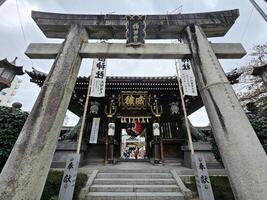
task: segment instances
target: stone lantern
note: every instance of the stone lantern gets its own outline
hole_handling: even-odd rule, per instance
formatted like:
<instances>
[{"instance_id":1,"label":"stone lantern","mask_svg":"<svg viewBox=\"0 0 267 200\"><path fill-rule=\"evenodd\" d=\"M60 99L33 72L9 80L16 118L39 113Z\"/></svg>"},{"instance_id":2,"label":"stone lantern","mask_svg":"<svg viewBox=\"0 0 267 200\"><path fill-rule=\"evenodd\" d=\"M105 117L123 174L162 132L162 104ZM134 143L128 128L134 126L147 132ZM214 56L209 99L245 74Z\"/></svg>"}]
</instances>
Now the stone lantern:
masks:
<instances>
[{"instance_id":1,"label":"stone lantern","mask_svg":"<svg viewBox=\"0 0 267 200\"><path fill-rule=\"evenodd\" d=\"M6 58L0 61L0 91L5 88L6 88L10 87L12 82L16 75L22 75L24 74L23 70L23 66L16 66L16 61L17 57L10 63Z\"/></svg>"}]
</instances>

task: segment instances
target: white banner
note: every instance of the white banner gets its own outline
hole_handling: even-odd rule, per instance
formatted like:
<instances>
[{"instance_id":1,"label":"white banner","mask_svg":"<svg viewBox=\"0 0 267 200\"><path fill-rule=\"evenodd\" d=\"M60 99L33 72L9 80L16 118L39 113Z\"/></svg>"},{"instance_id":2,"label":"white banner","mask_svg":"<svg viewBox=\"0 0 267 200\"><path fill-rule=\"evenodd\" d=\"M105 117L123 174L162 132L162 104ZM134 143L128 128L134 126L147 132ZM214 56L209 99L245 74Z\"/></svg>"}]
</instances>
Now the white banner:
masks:
<instances>
[{"instance_id":1,"label":"white banner","mask_svg":"<svg viewBox=\"0 0 267 200\"><path fill-rule=\"evenodd\" d=\"M96 144L97 144L98 134L99 130L100 118L93 118L93 121L91 131L89 143Z\"/></svg>"},{"instance_id":2,"label":"white banner","mask_svg":"<svg viewBox=\"0 0 267 200\"><path fill-rule=\"evenodd\" d=\"M90 96L97 97L105 97L105 93L106 77L106 66L107 62L106 59L102 58L98 58L100 59L94 59L93 62L91 77L91 83L92 83L91 87Z\"/></svg>"},{"instance_id":3,"label":"white banner","mask_svg":"<svg viewBox=\"0 0 267 200\"><path fill-rule=\"evenodd\" d=\"M184 62L186 63L179 62L179 65L180 77L182 81L183 91L184 91L184 95L194 96L198 96L197 91L197 89L195 79L192 68L189 62Z\"/></svg>"}]
</instances>

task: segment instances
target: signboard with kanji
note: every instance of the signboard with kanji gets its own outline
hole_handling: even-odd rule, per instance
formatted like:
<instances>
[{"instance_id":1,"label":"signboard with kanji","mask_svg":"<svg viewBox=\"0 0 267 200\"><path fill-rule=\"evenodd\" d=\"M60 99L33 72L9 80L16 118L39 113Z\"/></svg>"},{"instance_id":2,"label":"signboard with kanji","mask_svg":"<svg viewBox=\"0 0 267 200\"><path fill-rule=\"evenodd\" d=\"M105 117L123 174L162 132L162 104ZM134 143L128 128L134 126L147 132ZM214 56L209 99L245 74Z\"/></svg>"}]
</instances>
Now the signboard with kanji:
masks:
<instances>
[{"instance_id":1,"label":"signboard with kanji","mask_svg":"<svg viewBox=\"0 0 267 200\"><path fill-rule=\"evenodd\" d=\"M197 91L196 83L195 81L195 77L193 73L192 66L190 64L190 60L184 59L183 59L179 66L180 76L182 83L184 94L185 95L194 96L198 96Z\"/></svg>"},{"instance_id":2,"label":"signboard with kanji","mask_svg":"<svg viewBox=\"0 0 267 200\"><path fill-rule=\"evenodd\" d=\"M145 109L147 106L148 102L148 98L147 93L141 92L122 92L121 100L122 106L123 108L132 109Z\"/></svg>"},{"instance_id":3,"label":"signboard with kanji","mask_svg":"<svg viewBox=\"0 0 267 200\"><path fill-rule=\"evenodd\" d=\"M201 154L194 154L192 157L192 163L196 180L196 183L199 195L199 199L202 200L214 200L214 197L212 189L211 184L209 177L205 160L203 155Z\"/></svg>"},{"instance_id":4,"label":"signboard with kanji","mask_svg":"<svg viewBox=\"0 0 267 200\"><path fill-rule=\"evenodd\" d=\"M126 24L126 40L127 46L137 46L144 45L145 41L146 31L145 32L146 25L146 21L145 23L146 16L126 16L127 21Z\"/></svg>"},{"instance_id":5,"label":"signboard with kanji","mask_svg":"<svg viewBox=\"0 0 267 200\"><path fill-rule=\"evenodd\" d=\"M105 93L106 77L106 63L107 65L106 59L102 58L98 58L100 59L94 59L93 62L91 78L91 87L90 96L95 97L105 97Z\"/></svg>"},{"instance_id":6,"label":"signboard with kanji","mask_svg":"<svg viewBox=\"0 0 267 200\"><path fill-rule=\"evenodd\" d=\"M59 195L59 200L72 200L75 184L78 170L79 166L80 155L78 154L70 154L68 157L65 168L64 173L61 184Z\"/></svg>"}]
</instances>

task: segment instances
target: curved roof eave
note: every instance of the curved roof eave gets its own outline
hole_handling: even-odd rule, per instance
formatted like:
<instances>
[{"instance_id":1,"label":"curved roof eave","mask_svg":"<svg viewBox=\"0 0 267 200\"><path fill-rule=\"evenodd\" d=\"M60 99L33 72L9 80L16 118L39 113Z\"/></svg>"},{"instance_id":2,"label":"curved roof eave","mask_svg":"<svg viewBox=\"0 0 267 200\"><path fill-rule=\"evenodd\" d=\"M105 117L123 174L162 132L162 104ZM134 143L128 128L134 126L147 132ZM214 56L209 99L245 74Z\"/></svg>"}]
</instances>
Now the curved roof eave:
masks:
<instances>
[{"instance_id":1,"label":"curved roof eave","mask_svg":"<svg viewBox=\"0 0 267 200\"><path fill-rule=\"evenodd\" d=\"M208 38L209 37L215 37L224 36L232 26L239 16L239 12L238 8L233 10L229 10L212 12L181 14L153 15L146 15L146 39L177 39L177 37L188 25L197 24L201 26ZM75 24L83 25L87 31L90 39L125 39L126 25L126 15L92 15L70 14L53 13L32 11L32 17L44 34L49 38L64 38L68 32L70 25Z\"/></svg>"}]
</instances>

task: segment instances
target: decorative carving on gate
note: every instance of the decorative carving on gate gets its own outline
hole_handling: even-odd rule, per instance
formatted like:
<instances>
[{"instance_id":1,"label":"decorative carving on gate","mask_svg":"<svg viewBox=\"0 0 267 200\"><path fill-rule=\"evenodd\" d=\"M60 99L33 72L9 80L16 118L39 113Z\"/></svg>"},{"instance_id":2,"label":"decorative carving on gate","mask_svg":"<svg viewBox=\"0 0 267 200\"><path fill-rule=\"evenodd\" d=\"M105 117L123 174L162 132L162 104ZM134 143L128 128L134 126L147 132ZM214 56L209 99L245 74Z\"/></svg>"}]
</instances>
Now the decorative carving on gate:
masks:
<instances>
[{"instance_id":1,"label":"decorative carving on gate","mask_svg":"<svg viewBox=\"0 0 267 200\"><path fill-rule=\"evenodd\" d=\"M117 110L117 100L119 99L114 96L116 95L112 95L112 97L111 97L109 102L107 106L105 106L105 113L109 119L110 118L111 118L116 114Z\"/></svg>"},{"instance_id":2,"label":"decorative carving on gate","mask_svg":"<svg viewBox=\"0 0 267 200\"><path fill-rule=\"evenodd\" d=\"M173 102L169 104L170 106L170 111L172 115L179 114L179 102Z\"/></svg>"},{"instance_id":3,"label":"decorative carving on gate","mask_svg":"<svg viewBox=\"0 0 267 200\"><path fill-rule=\"evenodd\" d=\"M90 110L90 114L98 114L100 103L96 101L92 101L91 103Z\"/></svg>"},{"instance_id":4,"label":"decorative carving on gate","mask_svg":"<svg viewBox=\"0 0 267 200\"><path fill-rule=\"evenodd\" d=\"M162 105L159 105L159 100L157 96L155 95L152 96L154 97L150 97L150 105L151 111L154 115L155 117L159 117L161 116L163 112L163 108Z\"/></svg>"}]
</instances>

